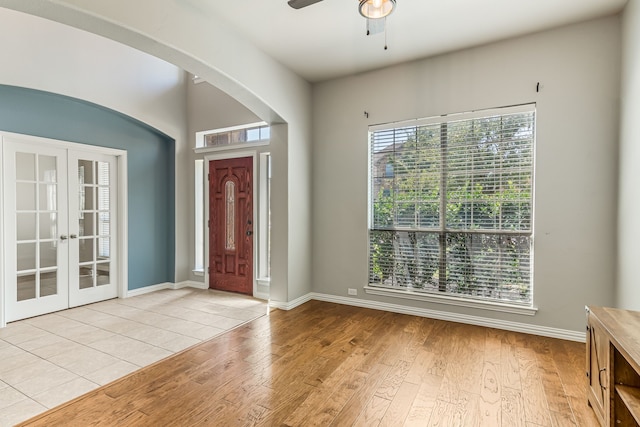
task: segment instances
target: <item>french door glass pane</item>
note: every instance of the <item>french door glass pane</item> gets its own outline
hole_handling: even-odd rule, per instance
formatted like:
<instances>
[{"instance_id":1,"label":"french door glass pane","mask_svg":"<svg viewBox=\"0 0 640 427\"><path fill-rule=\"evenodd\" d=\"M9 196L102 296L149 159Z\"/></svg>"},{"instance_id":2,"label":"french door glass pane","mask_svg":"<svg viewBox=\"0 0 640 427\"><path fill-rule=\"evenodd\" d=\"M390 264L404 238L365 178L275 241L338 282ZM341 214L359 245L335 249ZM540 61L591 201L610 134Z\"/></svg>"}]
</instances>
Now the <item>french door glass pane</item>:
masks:
<instances>
[{"instance_id":1,"label":"french door glass pane","mask_svg":"<svg viewBox=\"0 0 640 427\"><path fill-rule=\"evenodd\" d=\"M36 267L36 243L17 243L17 271L34 270Z\"/></svg>"},{"instance_id":2,"label":"french door glass pane","mask_svg":"<svg viewBox=\"0 0 640 427\"><path fill-rule=\"evenodd\" d=\"M93 265L81 265L78 270L79 278L79 285L80 289L85 289L93 287L93 276L94 278L93 269Z\"/></svg>"},{"instance_id":3,"label":"french door glass pane","mask_svg":"<svg viewBox=\"0 0 640 427\"><path fill-rule=\"evenodd\" d=\"M79 236L94 236L94 223L95 213L84 212L80 214L79 223Z\"/></svg>"},{"instance_id":4,"label":"french door glass pane","mask_svg":"<svg viewBox=\"0 0 640 427\"><path fill-rule=\"evenodd\" d=\"M97 166L98 170L98 184L102 186L106 185L106 186L110 185L109 171L110 173L109 163L105 162L98 162Z\"/></svg>"},{"instance_id":5,"label":"french door glass pane","mask_svg":"<svg viewBox=\"0 0 640 427\"><path fill-rule=\"evenodd\" d=\"M79 239L79 260L81 263L94 261L94 250L95 240L92 238Z\"/></svg>"},{"instance_id":6,"label":"french door glass pane","mask_svg":"<svg viewBox=\"0 0 640 427\"><path fill-rule=\"evenodd\" d=\"M81 186L80 202L80 211L93 210L94 208L94 187L87 185L83 185L85 186Z\"/></svg>"},{"instance_id":7,"label":"french door glass pane","mask_svg":"<svg viewBox=\"0 0 640 427\"><path fill-rule=\"evenodd\" d=\"M87 184L94 184L93 175L93 161L89 160L78 160L78 171L79 183L80 185Z\"/></svg>"},{"instance_id":8,"label":"french door glass pane","mask_svg":"<svg viewBox=\"0 0 640 427\"><path fill-rule=\"evenodd\" d=\"M40 243L40 268L49 268L57 266L57 241L52 241L50 242Z\"/></svg>"},{"instance_id":9,"label":"french door glass pane","mask_svg":"<svg viewBox=\"0 0 640 427\"><path fill-rule=\"evenodd\" d=\"M22 153L18 152L16 155L16 179L20 181L24 180L29 181L35 181L35 154L29 153Z\"/></svg>"},{"instance_id":10,"label":"french door glass pane","mask_svg":"<svg viewBox=\"0 0 640 427\"><path fill-rule=\"evenodd\" d=\"M17 224L16 228L17 238L18 241L31 240L35 240L37 228L36 227L36 213L17 213Z\"/></svg>"},{"instance_id":11,"label":"french door glass pane","mask_svg":"<svg viewBox=\"0 0 640 427\"><path fill-rule=\"evenodd\" d=\"M98 198L98 210L104 211L107 210L108 212L110 203L109 196L109 191L110 191L109 187L99 187L97 196Z\"/></svg>"},{"instance_id":12,"label":"french door glass pane","mask_svg":"<svg viewBox=\"0 0 640 427\"><path fill-rule=\"evenodd\" d=\"M57 182L57 171L56 158L52 156L40 155L38 158L39 180L41 182Z\"/></svg>"},{"instance_id":13,"label":"french door glass pane","mask_svg":"<svg viewBox=\"0 0 640 427\"><path fill-rule=\"evenodd\" d=\"M57 270L52 271L42 272L40 274L40 296L43 297L47 296L56 295L58 287L57 284Z\"/></svg>"},{"instance_id":14,"label":"french door glass pane","mask_svg":"<svg viewBox=\"0 0 640 427\"><path fill-rule=\"evenodd\" d=\"M49 183L50 184L40 184L39 189L39 211L57 211L57 185Z\"/></svg>"},{"instance_id":15,"label":"french door glass pane","mask_svg":"<svg viewBox=\"0 0 640 427\"><path fill-rule=\"evenodd\" d=\"M101 236L105 236L110 234L110 217L109 212L100 212L99 215L99 221L98 234Z\"/></svg>"},{"instance_id":16,"label":"french door glass pane","mask_svg":"<svg viewBox=\"0 0 640 427\"><path fill-rule=\"evenodd\" d=\"M36 183L28 183L18 182L16 185L16 211L36 211Z\"/></svg>"},{"instance_id":17,"label":"french door glass pane","mask_svg":"<svg viewBox=\"0 0 640 427\"><path fill-rule=\"evenodd\" d=\"M110 263L97 263L97 286L101 286L110 284Z\"/></svg>"},{"instance_id":18,"label":"french door glass pane","mask_svg":"<svg viewBox=\"0 0 640 427\"><path fill-rule=\"evenodd\" d=\"M30 274L22 275L18 275L17 280L17 301L23 301L36 298L36 275L32 273Z\"/></svg>"},{"instance_id":19,"label":"french door glass pane","mask_svg":"<svg viewBox=\"0 0 640 427\"><path fill-rule=\"evenodd\" d=\"M39 217L39 235L40 239L57 239L58 234L57 231L57 213L42 213Z\"/></svg>"},{"instance_id":20,"label":"french door glass pane","mask_svg":"<svg viewBox=\"0 0 640 427\"><path fill-rule=\"evenodd\" d=\"M110 256L110 239L108 238L101 238L97 239L97 249L96 247L97 252L98 260L108 260Z\"/></svg>"}]
</instances>

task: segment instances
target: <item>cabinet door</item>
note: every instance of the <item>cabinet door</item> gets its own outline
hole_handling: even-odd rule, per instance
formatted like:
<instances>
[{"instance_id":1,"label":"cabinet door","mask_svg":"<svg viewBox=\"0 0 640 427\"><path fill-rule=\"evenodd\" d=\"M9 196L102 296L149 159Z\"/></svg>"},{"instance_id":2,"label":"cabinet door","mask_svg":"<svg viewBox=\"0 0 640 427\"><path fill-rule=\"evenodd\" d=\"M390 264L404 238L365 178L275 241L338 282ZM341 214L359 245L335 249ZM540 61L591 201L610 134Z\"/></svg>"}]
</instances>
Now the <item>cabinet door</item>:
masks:
<instances>
[{"instance_id":1,"label":"cabinet door","mask_svg":"<svg viewBox=\"0 0 640 427\"><path fill-rule=\"evenodd\" d=\"M588 313L587 322L588 326L587 335L587 360L588 386L588 399L602 425L605 425L604 420L608 419L605 402L608 402L609 396L609 374L608 370L609 348L609 342L603 331L600 323L593 314Z\"/></svg>"}]
</instances>

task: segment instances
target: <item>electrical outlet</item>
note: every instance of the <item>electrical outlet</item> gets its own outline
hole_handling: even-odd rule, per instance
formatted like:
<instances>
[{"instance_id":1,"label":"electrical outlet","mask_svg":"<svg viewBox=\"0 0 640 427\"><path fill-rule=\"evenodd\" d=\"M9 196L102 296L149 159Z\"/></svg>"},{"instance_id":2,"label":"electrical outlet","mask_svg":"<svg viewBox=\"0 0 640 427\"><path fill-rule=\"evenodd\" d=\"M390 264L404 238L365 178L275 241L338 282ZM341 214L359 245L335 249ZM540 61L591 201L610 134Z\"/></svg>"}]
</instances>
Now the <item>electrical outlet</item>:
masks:
<instances>
[{"instance_id":1,"label":"electrical outlet","mask_svg":"<svg viewBox=\"0 0 640 427\"><path fill-rule=\"evenodd\" d=\"M356 296L357 294L357 289L352 288L348 288L348 295L351 295Z\"/></svg>"}]
</instances>

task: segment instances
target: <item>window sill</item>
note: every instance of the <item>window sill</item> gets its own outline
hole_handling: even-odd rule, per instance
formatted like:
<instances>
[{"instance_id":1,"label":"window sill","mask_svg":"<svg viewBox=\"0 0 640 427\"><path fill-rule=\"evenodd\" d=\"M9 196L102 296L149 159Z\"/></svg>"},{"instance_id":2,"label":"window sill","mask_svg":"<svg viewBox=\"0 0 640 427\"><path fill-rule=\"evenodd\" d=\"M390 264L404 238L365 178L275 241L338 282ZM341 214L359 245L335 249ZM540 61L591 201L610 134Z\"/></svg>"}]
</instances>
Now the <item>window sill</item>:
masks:
<instances>
[{"instance_id":1,"label":"window sill","mask_svg":"<svg viewBox=\"0 0 640 427\"><path fill-rule=\"evenodd\" d=\"M204 277L204 270L202 269L195 269L191 271L194 275Z\"/></svg>"},{"instance_id":2,"label":"window sill","mask_svg":"<svg viewBox=\"0 0 640 427\"><path fill-rule=\"evenodd\" d=\"M533 316L537 313L537 307L526 307L494 302L469 300L452 296L444 295L437 295L418 292L407 290L392 289L369 286L365 286L364 291L368 294L399 298L443 304L472 308L502 312L522 315Z\"/></svg>"}]
</instances>

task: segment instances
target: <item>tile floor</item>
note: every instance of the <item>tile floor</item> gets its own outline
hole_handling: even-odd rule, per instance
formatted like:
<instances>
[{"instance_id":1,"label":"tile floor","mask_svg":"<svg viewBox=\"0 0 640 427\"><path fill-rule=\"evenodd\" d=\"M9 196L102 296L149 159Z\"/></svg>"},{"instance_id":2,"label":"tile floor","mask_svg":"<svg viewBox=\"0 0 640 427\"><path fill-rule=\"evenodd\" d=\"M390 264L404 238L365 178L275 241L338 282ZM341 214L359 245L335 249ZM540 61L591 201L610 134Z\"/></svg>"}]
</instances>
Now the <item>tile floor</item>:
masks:
<instances>
[{"instance_id":1,"label":"tile floor","mask_svg":"<svg viewBox=\"0 0 640 427\"><path fill-rule=\"evenodd\" d=\"M267 302L248 297L210 290L185 288L178 290L164 290L125 299L115 299L12 323L0 330L0 426L11 426L143 367L210 338L267 313Z\"/></svg>"}]
</instances>

